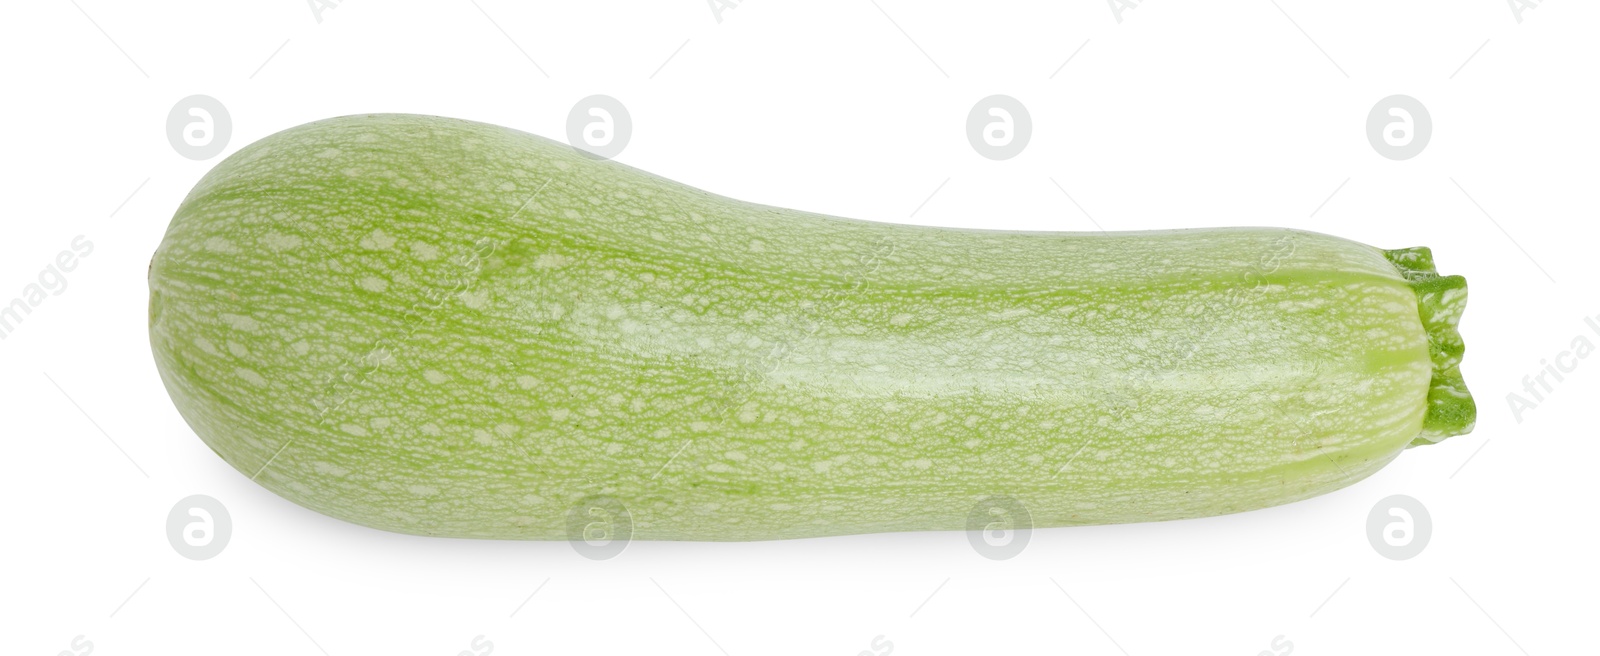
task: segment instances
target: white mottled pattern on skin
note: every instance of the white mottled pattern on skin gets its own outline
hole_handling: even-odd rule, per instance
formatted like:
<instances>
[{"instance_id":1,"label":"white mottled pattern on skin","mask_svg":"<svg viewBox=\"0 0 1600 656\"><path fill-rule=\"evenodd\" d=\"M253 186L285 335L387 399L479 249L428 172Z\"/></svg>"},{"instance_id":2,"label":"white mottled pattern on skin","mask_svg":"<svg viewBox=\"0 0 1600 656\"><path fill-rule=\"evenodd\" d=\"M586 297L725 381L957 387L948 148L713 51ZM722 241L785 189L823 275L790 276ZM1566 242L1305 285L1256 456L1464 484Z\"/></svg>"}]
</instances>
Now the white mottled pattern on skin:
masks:
<instances>
[{"instance_id":1,"label":"white mottled pattern on skin","mask_svg":"<svg viewBox=\"0 0 1600 656\"><path fill-rule=\"evenodd\" d=\"M1085 234L955 230L853 221L739 202L586 156L553 141L493 126L442 118L380 115L331 119L279 133L243 149L210 172L184 201L151 265L151 339L163 380L190 426L226 461L280 495L326 514L391 531L464 537L567 539L567 510L590 494L612 496L630 509L636 539L744 540L899 530L962 529L975 502L999 494L1020 500L1038 526L1174 519L1241 511L1305 498L1359 481L1398 454L1422 429L1432 367L1416 294L1378 249L1318 234L1271 229Z\"/></svg>"}]
</instances>

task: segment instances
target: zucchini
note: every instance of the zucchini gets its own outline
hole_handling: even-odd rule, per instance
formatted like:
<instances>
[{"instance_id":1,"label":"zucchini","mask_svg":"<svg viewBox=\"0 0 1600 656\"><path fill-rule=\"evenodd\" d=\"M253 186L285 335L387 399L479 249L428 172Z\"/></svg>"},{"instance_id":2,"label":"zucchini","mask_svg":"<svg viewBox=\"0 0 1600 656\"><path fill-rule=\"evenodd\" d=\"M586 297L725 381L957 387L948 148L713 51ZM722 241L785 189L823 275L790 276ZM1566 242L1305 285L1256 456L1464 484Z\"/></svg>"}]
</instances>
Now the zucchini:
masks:
<instances>
[{"instance_id":1,"label":"zucchini","mask_svg":"<svg viewBox=\"0 0 1600 656\"><path fill-rule=\"evenodd\" d=\"M261 139L216 165L181 203L149 268L151 346L164 384L187 423L226 462L275 493L317 511L372 527L420 535L563 540L590 514L626 513L635 539L752 540L869 532L967 528L969 512L992 499L1025 509L1035 527L1191 518L1256 509L1323 494L1367 477L1407 447L1470 431L1476 410L1458 371L1463 345L1455 329L1467 296L1463 278L1437 275L1427 249L1383 250L1308 231L1248 228L1086 234L944 229L841 219L730 200L509 128L415 115L365 115L314 122Z\"/></svg>"}]
</instances>

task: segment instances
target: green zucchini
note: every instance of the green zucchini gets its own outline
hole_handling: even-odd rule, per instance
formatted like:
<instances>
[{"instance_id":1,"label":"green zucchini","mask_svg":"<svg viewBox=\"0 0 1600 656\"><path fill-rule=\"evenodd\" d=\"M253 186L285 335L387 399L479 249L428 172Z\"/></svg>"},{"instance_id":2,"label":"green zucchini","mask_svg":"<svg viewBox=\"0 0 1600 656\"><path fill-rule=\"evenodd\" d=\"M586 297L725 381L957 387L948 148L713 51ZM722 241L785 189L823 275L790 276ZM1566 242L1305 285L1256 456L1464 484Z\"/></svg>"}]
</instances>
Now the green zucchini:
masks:
<instances>
[{"instance_id":1,"label":"green zucchini","mask_svg":"<svg viewBox=\"0 0 1600 656\"><path fill-rule=\"evenodd\" d=\"M570 520L587 505L627 512L635 539L751 540L868 532L967 528L971 509L994 498L1025 508L1034 527L1178 519L1250 510L1320 495L1369 476L1407 447L1470 431L1476 411L1459 373L1465 280L1436 274L1427 249L1386 251L1326 235L1284 229L1248 228L1085 234L946 229L848 220L730 200L511 129L459 120L407 115L368 115L318 121L269 136L228 157L198 183L179 208L149 268L151 345L163 382L187 423L224 461L281 496L315 510L364 525L407 533L480 538L571 539Z\"/></svg>"}]
</instances>

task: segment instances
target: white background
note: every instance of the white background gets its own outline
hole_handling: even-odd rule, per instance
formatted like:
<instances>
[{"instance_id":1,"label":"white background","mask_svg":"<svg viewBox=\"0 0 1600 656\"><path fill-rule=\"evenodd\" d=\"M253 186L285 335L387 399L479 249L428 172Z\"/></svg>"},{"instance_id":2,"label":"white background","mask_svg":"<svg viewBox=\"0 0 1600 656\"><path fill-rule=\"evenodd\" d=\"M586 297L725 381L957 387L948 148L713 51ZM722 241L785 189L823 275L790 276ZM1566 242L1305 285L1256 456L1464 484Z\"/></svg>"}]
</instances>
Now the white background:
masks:
<instances>
[{"instance_id":1,"label":"white background","mask_svg":"<svg viewBox=\"0 0 1600 656\"><path fill-rule=\"evenodd\" d=\"M1145 3L1117 14L1102 0L940 4L891 0L747 1L717 16L704 1L528 4L497 0L385 3L354 0L315 14L304 2L171 3L54 0L10 5L0 26L0 88L5 89L5 238L0 240L0 303L10 303L80 234L95 244L67 281L0 342L5 531L0 636L8 653L145 654L543 654L547 653L848 654L994 653L1147 654L1558 654L1592 649L1595 596L1596 402L1600 363L1584 359L1534 407L1514 415L1506 398L1581 337L1600 345L1584 318L1600 315L1594 252L1600 134L1595 3L1556 1L1515 12L1503 1ZM1475 433L1411 451L1365 482L1311 501L1239 515L1159 524L1039 530L1019 557L997 562L977 556L962 533L894 534L745 544L633 543L615 560L587 561L566 544L466 541L387 534L325 518L274 496L225 465L185 425L164 393L147 348L145 267L181 197L221 157L267 134L311 120L359 112L417 112L481 120L562 139L574 102L605 93L627 105L635 130L619 161L731 197L852 217L936 225L1045 230L1148 229L1267 224L1317 230L1388 248L1431 245L1443 270L1471 280L1465 372L1481 408ZM229 109L234 131L223 155L199 163L178 156L164 132L169 109L189 94L213 95ZM965 137L966 115L980 97L1013 95L1033 116L1033 138L1016 159L993 161L977 156ZM1366 114L1389 94L1412 95L1429 109L1433 138L1419 156L1402 162L1381 158L1365 137ZM217 558L191 562L167 544L167 512L189 494L213 495L230 510L234 535ZM1391 493L1419 499L1433 518L1432 540L1417 558L1391 562L1368 544L1367 513Z\"/></svg>"}]
</instances>

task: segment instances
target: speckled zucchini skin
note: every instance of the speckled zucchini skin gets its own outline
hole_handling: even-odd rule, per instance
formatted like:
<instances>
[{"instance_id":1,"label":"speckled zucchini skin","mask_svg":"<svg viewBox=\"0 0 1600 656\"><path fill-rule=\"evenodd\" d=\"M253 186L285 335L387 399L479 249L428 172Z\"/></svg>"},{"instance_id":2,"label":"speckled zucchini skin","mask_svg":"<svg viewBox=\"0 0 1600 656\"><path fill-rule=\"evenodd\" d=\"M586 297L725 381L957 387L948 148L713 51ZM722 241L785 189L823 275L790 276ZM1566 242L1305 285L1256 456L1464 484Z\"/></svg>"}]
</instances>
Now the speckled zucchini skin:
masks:
<instances>
[{"instance_id":1,"label":"speckled zucchini skin","mask_svg":"<svg viewBox=\"0 0 1600 656\"><path fill-rule=\"evenodd\" d=\"M1250 510L1326 493L1370 475L1407 447L1471 429L1472 405L1457 371L1464 281L1435 275L1426 250L1386 251L1316 233L1260 228L1093 234L959 230L846 220L731 200L584 154L540 137L482 123L409 115L367 115L319 121L263 138L217 165L182 202L150 266L150 337L158 368L178 409L204 442L245 475L295 503L356 523L404 533L483 538L570 539L569 519L599 498L631 515L634 539L749 540L885 531L963 529L975 503L1004 496L1026 507L1034 527L1175 519Z\"/></svg>"}]
</instances>

